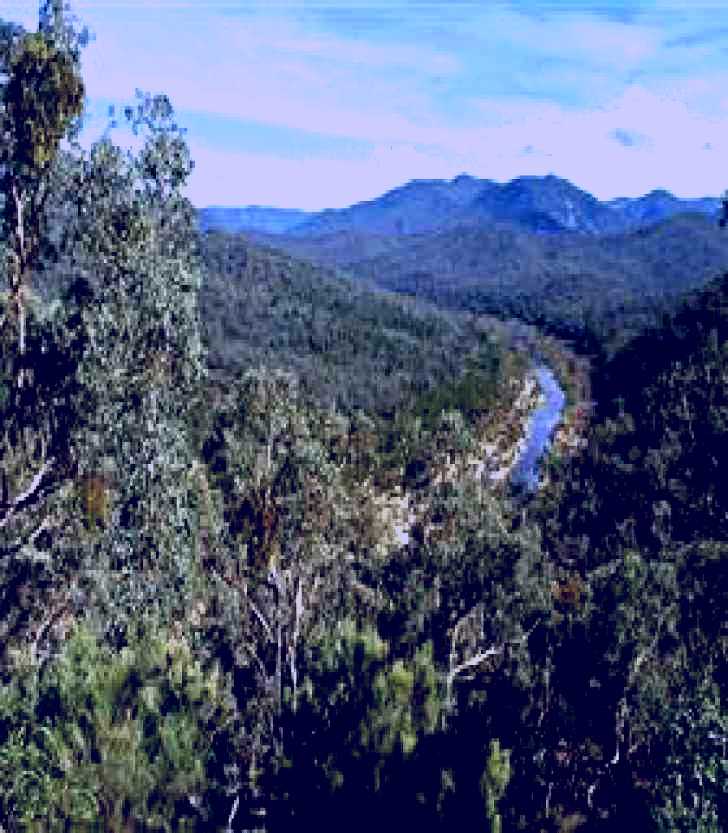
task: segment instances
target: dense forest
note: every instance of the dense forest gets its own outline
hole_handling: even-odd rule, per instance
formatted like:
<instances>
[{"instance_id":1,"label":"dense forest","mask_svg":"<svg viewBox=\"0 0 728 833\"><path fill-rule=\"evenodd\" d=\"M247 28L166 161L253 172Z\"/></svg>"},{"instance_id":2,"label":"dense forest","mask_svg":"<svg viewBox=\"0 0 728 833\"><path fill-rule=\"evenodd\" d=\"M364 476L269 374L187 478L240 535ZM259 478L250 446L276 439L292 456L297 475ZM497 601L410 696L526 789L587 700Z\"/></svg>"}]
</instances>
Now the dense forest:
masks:
<instances>
[{"instance_id":1,"label":"dense forest","mask_svg":"<svg viewBox=\"0 0 728 833\"><path fill-rule=\"evenodd\" d=\"M88 35L59 0L41 0L37 33L0 20L0 178L3 272L0 330L0 831L141 831L442 830L544 833L638 831L718 833L728 828L727 511L720 475L728 462L728 278L696 272L680 234L694 217L634 237L656 235L675 288L600 261L601 285L655 300L649 315L609 306L620 337L598 325L570 345L532 329L543 296L524 281L522 305L489 303L469 312L439 309L432 298L399 297L378 287L381 275L354 279L233 234L200 230L195 209L182 194L193 164L168 97L141 93L122 115L144 140L138 153L123 151L106 135L86 151L77 142L85 105L80 56ZM597 403L578 450L554 449L545 462L546 484L529 500L471 477L436 477L444 464L473 452L483 431L507 419L535 355L549 362L566 389L570 413L592 395ZM594 301L594 288L574 279L568 236L547 238L554 256L547 329L572 335L573 311ZM375 497L396 488L420 493L423 509L406 544L386 538L375 519Z\"/></svg>"},{"instance_id":2,"label":"dense forest","mask_svg":"<svg viewBox=\"0 0 728 833\"><path fill-rule=\"evenodd\" d=\"M662 320L662 315L671 311L682 293L697 288L728 265L728 240L715 220L701 214L679 214L642 228L598 235L571 232L540 234L516 224L501 222L471 223L426 234L386 235L352 231L316 236L275 235L246 232L251 237L282 248L291 253L375 283L384 288L430 300L443 307L502 316L514 316L562 338L573 341L581 350L605 361L643 329Z\"/></svg>"}]
</instances>

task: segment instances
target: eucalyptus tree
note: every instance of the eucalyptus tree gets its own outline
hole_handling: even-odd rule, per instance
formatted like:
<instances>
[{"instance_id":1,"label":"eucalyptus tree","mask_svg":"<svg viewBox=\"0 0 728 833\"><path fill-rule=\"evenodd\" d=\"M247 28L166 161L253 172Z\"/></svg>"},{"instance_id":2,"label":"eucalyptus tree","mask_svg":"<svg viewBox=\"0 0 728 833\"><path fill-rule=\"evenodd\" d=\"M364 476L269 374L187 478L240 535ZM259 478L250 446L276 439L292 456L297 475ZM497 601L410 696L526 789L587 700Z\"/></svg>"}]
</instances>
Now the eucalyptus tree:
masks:
<instances>
[{"instance_id":1,"label":"eucalyptus tree","mask_svg":"<svg viewBox=\"0 0 728 833\"><path fill-rule=\"evenodd\" d=\"M248 622L249 632L238 646L272 696L273 709L280 716L286 689L295 707L301 676L299 666L307 641L318 637L348 609L354 577L350 549L355 509L341 487L341 472L329 458L314 415L305 408L294 375L260 368L246 372L233 386L220 410L204 450L215 483L223 493L228 541L209 565L209 570L219 576L238 600L230 604L244 614L230 623L237 631Z\"/></svg>"},{"instance_id":2,"label":"eucalyptus tree","mask_svg":"<svg viewBox=\"0 0 728 833\"><path fill-rule=\"evenodd\" d=\"M173 120L173 110L166 96L137 93L136 107L125 107L124 116L136 134L146 136L138 155L120 150L106 136L94 145L89 156L71 172L70 187L77 195L74 235L75 288L85 345L78 364L78 379L88 399L87 416L73 431L78 476L84 484L91 479L104 492L108 513L95 524L92 543L98 600L118 627L133 610L157 611L169 618L186 604L184 590L195 568L198 539L196 497L189 477L195 457L188 433L191 406L205 375L197 304L201 275L196 255L196 233L193 208L180 192L193 166L181 131Z\"/></svg>"},{"instance_id":3,"label":"eucalyptus tree","mask_svg":"<svg viewBox=\"0 0 728 833\"><path fill-rule=\"evenodd\" d=\"M9 230L9 289L4 310L20 323L17 337L11 325L2 329L4 385L0 543L3 552L0 618L7 635L32 626L38 637L47 625L50 608L94 606L108 628L121 633L135 609L168 616L182 609L198 546L196 486L190 476L193 456L188 438L188 409L205 376L196 299L200 283L194 209L181 193L193 164L167 97L138 94L136 105L124 108L124 118L144 142L138 154L123 151L106 136L85 153L75 139L83 84L77 72L77 41L59 2L42 5L40 32L7 39L10 75L4 90L3 124L6 134L3 162L6 218L18 221ZM27 282L47 251L55 261L62 297L52 304L28 301ZM58 149L62 137L70 140L68 148Z\"/></svg>"},{"instance_id":4,"label":"eucalyptus tree","mask_svg":"<svg viewBox=\"0 0 728 833\"><path fill-rule=\"evenodd\" d=\"M61 139L75 136L83 103L83 83L79 73L79 50L87 41L87 32L78 36L58 3L42 2L39 31L27 33L20 26L4 22L0 28L0 194L2 198L3 274L8 291L3 295L0 316L2 359L0 386L0 551L3 555L0 600L0 644L7 649L11 632L36 620L34 644L50 621L59 614L70 585L67 554L50 558L48 540L59 529L72 536L75 530L65 507L69 493L65 488L71 456L68 432L72 411L74 370L73 356L77 341L58 307L51 308L30 292L31 277L38 271L49 238L48 207L55 197L62 164Z\"/></svg>"},{"instance_id":5,"label":"eucalyptus tree","mask_svg":"<svg viewBox=\"0 0 728 833\"><path fill-rule=\"evenodd\" d=\"M3 140L0 146L0 188L3 198L3 230L7 240L8 267L7 272L10 291L10 318L17 324L18 350L21 361L17 379L17 386L22 388L26 369L21 362L26 353L26 306L31 274L39 255L45 217L44 207L49 193L49 175L62 138L77 125L83 108L85 90L79 67L79 42L64 31L60 7L55 9L54 20L51 26L49 2L41 6L41 28L36 32L24 33L5 41L6 79L2 89L1 131Z\"/></svg>"}]
</instances>

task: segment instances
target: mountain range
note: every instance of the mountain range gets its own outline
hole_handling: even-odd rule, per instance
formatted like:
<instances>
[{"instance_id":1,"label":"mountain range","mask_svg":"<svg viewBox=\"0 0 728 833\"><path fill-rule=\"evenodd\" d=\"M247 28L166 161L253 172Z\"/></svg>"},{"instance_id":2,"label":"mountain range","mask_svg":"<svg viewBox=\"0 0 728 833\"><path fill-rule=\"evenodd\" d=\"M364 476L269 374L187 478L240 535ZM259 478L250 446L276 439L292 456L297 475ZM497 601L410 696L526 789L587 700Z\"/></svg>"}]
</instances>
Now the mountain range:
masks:
<instances>
[{"instance_id":1,"label":"mountain range","mask_svg":"<svg viewBox=\"0 0 728 833\"><path fill-rule=\"evenodd\" d=\"M215 206L199 209L200 226L203 231L210 229L281 234L297 238L309 238L341 233L391 236L434 232L465 225L478 225L504 222L541 234L569 232L592 234L614 234L653 224L681 213L695 213L716 217L722 202L717 198L682 199L664 190L655 190L641 197L631 198L625 197L602 201L563 178L555 176L521 176L503 184L462 174L449 181L434 179L413 180L374 199L357 203L349 207L316 212L257 206L239 208Z\"/></svg>"},{"instance_id":2,"label":"mountain range","mask_svg":"<svg viewBox=\"0 0 728 833\"><path fill-rule=\"evenodd\" d=\"M642 196L601 201L561 177L522 176L504 184L463 175L448 181L431 179L410 182L375 199L345 208L304 215L255 212L247 209L223 209L200 216L224 226L227 218L239 224L233 227L252 242L392 291L412 295L451 309L514 317L570 340L589 354L610 355L645 326L658 322L682 293L696 289L728 268L728 237L717 221L722 202L719 198L681 199L661 189ZM258 222L257 228L240 228L240 222Z\"/></svg>"}]
</instances>

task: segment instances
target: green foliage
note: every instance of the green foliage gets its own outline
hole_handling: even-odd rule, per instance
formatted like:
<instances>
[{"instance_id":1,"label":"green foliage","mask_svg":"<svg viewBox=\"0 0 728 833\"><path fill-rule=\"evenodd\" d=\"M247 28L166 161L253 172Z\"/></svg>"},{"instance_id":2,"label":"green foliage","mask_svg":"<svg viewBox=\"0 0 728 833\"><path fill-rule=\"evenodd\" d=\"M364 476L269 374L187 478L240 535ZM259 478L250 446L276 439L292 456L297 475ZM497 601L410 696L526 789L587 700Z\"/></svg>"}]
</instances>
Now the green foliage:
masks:
<instances>
[{"instance_id":1,"label":"green foliage","mask_svg":"<svg viewBox=\"0 0 728 833\"><path fill-rule=\"evenodd\" d=\"M2 229L8 242L4 250L11 303L2 323L3 327L17 324L19 363L16 382L19 389L26 381L26 306L31 270L37 266L46 219L45 209L49 188L48 169L57 156L60 140L77 122L83 106L84 87L79 72L77 51L63 49L47 32L19 34L16 40L11 39L3 57L8 78L0 90L0 129L3 139L0 155L0 194L3 198Z\"/></svg>"},{"instance_id":2,"label":"green foliage","mask_svg":"<svg viewBox=\"0 0 728 833\"><path fill-rule=\"evenodd\" d=\"M65 645L61 654L47 667L18 666L15 679L1 689L0 723L4 740L0 746L0 793L4 816L12 815L25 825L42 820L49 830L63 829L63 824L85 822L107 830L123 830L132 822L156 830L197 829L203 818L197 809L227 785L215 782L215 773L223 770L213 759L216 736L228 733L235 715L227 682L218 668L203 668L185 643L156 632L138 636L119 652L102 645L86 626L79 626Z\"/></svg>"},{"instance_id":3,"label":"green foliage","mask_svg":"<svg viewBox=\"0 0 728 833\"><path fill-rule=\"evenodd\" d=\"M417 765L419 743L438 729L443 705L443 690L433 663L431 646L425 643L409 661L390 658L387 645L371 627L359 630L349 621L341 622L315 646L295 712L287 716L283 766L277 776L278 789L284 790L293 817L311 824L323 805L327 808L326 816L318 820L324 829L336 829L347 820L352 806L358 807L359 818L351 821L358 830L369 824L388 824L389 809L400 815L408 804L416 813L417 793L426 787ZM283 819L274 819L274 824L285 824Z\"/></svg>"},{"instance_id":4,"label":"green foliage","mask_svg":"<svg viewBox=\"0 0 728 833\"><path fill-rule=\"evenodd\" d=\"M501 751L499 741L493 739L490 746L490 752L481 781L481 787L486 807L486 813L490 826L491 833L501 833L502 827L502 821L497 809L498 803L506 788L510 777L510 758L508 749Z\"/></svg>"},{"instance_id":5,"label":"green foliage","mask_svg":"<svg viewBox=\"0 0 728 833\"><path fill-rule=\"evenodd\" d=\"M468 358L466 371L457 379L439 386L433 390L418 397L411 409L412 416L421 416L423 426L431 431L443 411L452 410L459 411L472 422L487 413L493 406L499 393L499 373L501 357L497 346L492 342L480 348L475 356Z\"/></svg>"},{"instance_id":6,"label":"green foliage","mask_svg":"<svg viewBox=\"0 0 728 833\"><path fill-rule=\"evenodd\" d=\"M696 831L700 833L717 833L723 828L725 815L723 810L728 796L728 715L721 703L721 694L714 685L699 687L694 700L686 702L686 698L679 697L673 707L668 756L656 786L657 800L653 813L660 833L670 831Z\"/></svg>"},{"instance_id":7,"label":"green foliage","mask_svg":"<svg viewBox=\"0 0 728 833\"><path fill-rule=\"evenodd\" d=\"M188 225L190 206L178 193L190 169L166 97L142 97L136 109L127 108L132 124L150 134L137 158L127 158L105 138L92 148L89 159L74 166L66 186L75 189L77 214L72 221L74 267L91 275L78 312L85 343L77 374L90 399L87 419L75 431L78 473L91 476L105 465L116 484L105 534L97 544L95 558L118 578L98 588L110 608L109 616L121 628L127 611L139 605L147 609L165 607L167 618L176 604L183 605L184 586L192 568L196 518L184 475L192 463L187 436L187 421L192 398L198 389L203 370L196 297L200 279Z\"/></svg>"},{"instance_id":8,"label":"green foliage","mask_svg":"<svg viewBox=\"0 0 728 833\"><path fill-rule=\"evenodd\" d=\"M42 32L25 34L11 60L9 74L3 97L5 128L9 133L14 144L13 152L14 162L26 176L43 169L52 161L61 139L67 132L72 122L80 113L83 105L84 85L74 65L73 57L53 45Z\"/></svg>"},{"instance_id":9,"label":"green foliage","mask_svg":"<svg viewBox=\"0 0 728 833\"><path fill-rule=\"evenodd\" d=\"M561 696L569 701L585 742L601 750L602 763L594 762L592 798L617 824L629 808L657 830L718 829L726 824L725 755L722 704L726 693L724 623L725 598L725 510L721 474L725 465L721 424L724 364L726 278L686 298L676 313L632 342L606 366L595 382L600 406L589 447L581 459L573 459L556 479L560 493L545 497L536 516L544 520L546 546L564 570L576 565L590 594L578 617L568 616L572 629L579 621L580 632L566 633L556 658L557 667L567 657L579 656L579 672L563 678ZM579 690L592 689L587 702Z\"/></svg>"}]
</instances>

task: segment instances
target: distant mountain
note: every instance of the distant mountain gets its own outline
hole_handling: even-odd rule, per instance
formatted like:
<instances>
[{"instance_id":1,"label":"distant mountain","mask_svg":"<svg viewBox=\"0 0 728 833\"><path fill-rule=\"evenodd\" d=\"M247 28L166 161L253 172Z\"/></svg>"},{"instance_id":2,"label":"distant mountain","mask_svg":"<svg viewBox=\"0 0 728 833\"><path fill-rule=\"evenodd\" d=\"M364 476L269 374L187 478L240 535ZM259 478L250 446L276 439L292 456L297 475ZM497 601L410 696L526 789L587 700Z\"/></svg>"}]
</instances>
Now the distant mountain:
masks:
<instances>
[{"instance_id":1,"label":"distant mountain","mask_svg":"<svg viewBox=\"0 0 728 833\"><path fill-rule=\"evenodd\" d=\"M233 233L244 231L259 231L268 233L279 234L290 232L294 227L310 218L314 214L302 210L251 205L246 207L234 207L210 206L198 210L200 227L203 232L209 230L218 230Z\"/></svg>"},{"instance_id":2,"label":"distant mountain","mask_svg":"<svg viewBox=\"0 0 728 833\"><path fill-rule=\"evenodd\" d=\"M619 214L591 195L564 179L550 175L545 177L525 176L517 178L503 185L483 190L468 207L464 219L478 219L482 221L498 221L513 222L526 230L544 233L570 231L597 233L615 232L623 229L624 225Z\"/></svg>"},{"instance_id":3,"label":"distant mountain","mask_svg":"<svg viewBox=\"0 0 728 833\"><path fill-rule=\"evenodd\" d=\"M264 230L245 231L249 239L392 290L417 296L451 308L512 316L576 340L585 350L610 353L643 326L660 319L678 293L695 289L728 267L728 235L718 227L719 198L681 199L661 189L637 198L619 198L605 203L560 177L523 176L503 184L462 175L452 180L416 180L373 200L342 209L318 212L280 234Z\"/></svg>"},{"instance_id":4,"label":"distant mountain","mask_svg":"<svg viewBox=\"0 0 728 833\"><path fill-rule=\"evenodd\" d=\"M440 229L458 221L476 197L491 188L498 188L497 184L487 180L482 180L463 174L450 181L438 180L414 180L375 199L358 203L347 208L323 210L290 232L297 237L314 237L342 232L362 233L380 235L393 235L419 233Z\"/></svg>"},{"instance_id":5,"label":"distant mountain","mask_svg":"<svg viewBox=\"0 0 728 833\"><path fill-rule=\"evenodd\" d=\"M667 191L659 189L637 198L617 198L604 204L622 216L627 224L634 225L643 225L658 222L680 213L694 213L715 216L719 212L721 205L721 200L716 198L680 199Z\"/></svg>"},{"instance_id":6,"label":"distant mountain","mask_svg":"<svg viewBox=\"0 0 728 833\"><path fill-rule=\"evenodd\" d=\"M721 206L718 198L681 199L664 190L656 190L637 198L620 198L603 202L564 179L554 176L522 176L504 184L463 174L451 180L414 180L390 191L375 199L358 203L346 208L312 212L251 206L241 209L212 207L199 210L201 230L212 229L288 235L299 240L338 237L339 246L343 235L358 240L362 235L382 238L442 231L463 225L477 225L507 222L539 234L560 234L564 232L577 232L587 234L613 234L655 223L681 213L690 213L716 216Z\"/></svg>"}]
</instances>

